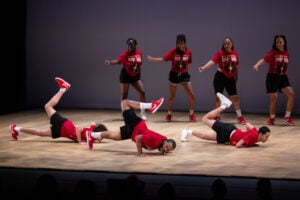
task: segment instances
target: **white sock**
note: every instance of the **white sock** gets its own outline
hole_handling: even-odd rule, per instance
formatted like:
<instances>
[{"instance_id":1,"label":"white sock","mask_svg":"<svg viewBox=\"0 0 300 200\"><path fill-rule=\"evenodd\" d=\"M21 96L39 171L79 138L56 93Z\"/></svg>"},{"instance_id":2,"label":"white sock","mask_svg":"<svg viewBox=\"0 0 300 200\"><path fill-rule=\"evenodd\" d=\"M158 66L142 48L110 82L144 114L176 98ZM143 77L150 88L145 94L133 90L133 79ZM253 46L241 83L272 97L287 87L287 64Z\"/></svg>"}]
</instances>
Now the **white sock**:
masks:
<instances>
[{"instance_id":1,"label":"white sock","mask_svg":"<svg viewBox=\"0 0 300 200\"><path fill-rule=\"evenodd\" d=\"M236 110L236 113L237 117L241 117L242 116L240 108L239 110Z\"/></svg>"},{"instance_id":2,"label":"white sock","mask_svg":"<svg viewBox=\"0 0 300 200\"><path fill-rule=\"evenodd\" d=\"M194 114L194 110L191 110L189 111L190 115Z\"/></svg>"},{"instance_id":3,"label":"white sock","mask_svg":"<svg viewBox=\"0 0 300 200\"><path fill-rule=\"evenodd\" d=\"M286 117L290 117L291 113L291 112L286 111L285 116Z\"/></svg>"},{"instance_id":4,"label":"white sock","mask_svg":"<svg viewBox=\"0 0 300 200\"><path fill-rule=\"evenodd\" d=\"M59 91L63 93L66 91L66 88L60 88L60 90Z\"/></svg>"},{"instance_id":5,"label":"white sock","mask_svg":"<svg viewBox=\"0 0 300 200\"><path fill-rule=\"evenodd\" d=\"M14 129L15 131L20 132L21 128L21 127L16 126Z\"/></svg>"},{"instance_id":6,"label":"white sock","mask_svg":"<svg viewBox=\"0 0 300 200\"><path fill-rule=\"evenodd\" d=\"M172 115L172 111L170 111L166 112L170 115Z\"/></svg>"},{"instance_id":7,"label":"white sock","mask_svg":"<svg viewBox=\"0 0 300 200\"><path fill-rule=\"evenodd\" d=\"M142 103L141 101L140 106L141 111L142 110L146 109L150 109L152 107L152 103Z\"/></svg>"},{"instance_id":8,"label":"white sock","mask_svg":"<svg viewBox=\"0 0 300 200\"><path fill-rule=\"evenodd\" d=\"M227 106L224 104L220 106L222 109L223 110L225 110Z\"/></svg>"},{"instance_id":9,"label":"white sock","mask_svg":"<svg viewBox=\"0 0 300 200\"><path fill-rule=\"evenodd\" d=\"M92 132L91 135L94 139L100 138L102 133L103 132Z\"/></svg>"},{"instance_id":10,"label":"white sock","mask_svg":"<svg viewBox=\"0 0 300 200\"><path fill-rule=\"evenodd\" d=\"M270 117L270 118L275 119L275 114L271 114Z\"/></svg>"},{"instance_id":11,"label":"white sock","mask_svg":"<svg viewBox=\"0 0 300 200\"><path fill-rule=\"evenodd\" d=\"M192 129L186 129L187 131L187 135L192 135Z\"/></svg>"},{"instance_id":12,"label":"white sock","mask_svg":"<svg viewBox=\"0 0 300 200\"><path fill-rule=\"evenodd\" d=\"M141 114L145 114L145 109L141 109L140 112Z\"/></svg>"}]
</instances>

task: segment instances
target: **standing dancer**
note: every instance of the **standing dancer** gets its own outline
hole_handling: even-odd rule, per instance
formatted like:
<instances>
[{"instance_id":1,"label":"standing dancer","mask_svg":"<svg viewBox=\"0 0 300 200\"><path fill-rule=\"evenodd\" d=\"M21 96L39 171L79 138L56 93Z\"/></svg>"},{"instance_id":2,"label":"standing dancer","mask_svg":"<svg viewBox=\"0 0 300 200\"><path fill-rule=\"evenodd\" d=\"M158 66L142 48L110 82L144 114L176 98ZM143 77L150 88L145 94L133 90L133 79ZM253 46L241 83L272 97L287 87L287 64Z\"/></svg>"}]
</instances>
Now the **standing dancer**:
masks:
<instances>
[{"instance_id":1,"label":"standing dancer","mask_svg":"<svg viewBox=\"0 0 300 200\"><path fill-rule=\"evenodd\" d=\"M137 40L133 38L128 38L127 43L128 49L120 54L118 58L113 60L105 60L105 64L110 65L110 64L117 65L122 64L123 66L121 70L119 79L121 88L121 101L128 98L129 88L130 85L132 85L134 89L138 92L141 103L146 101L145 91L144 90L143 83L141 80L141 71L142 59L142 55L141 51L136 48L137 44ZM143 108L140 112L142 120L147 120L146 112Z\"/></svg>"},{"instance_id":2,"label":"standing dancer","mask_svg":"<svg viewBox=\"0 0 300 200\"><path fill-rule=\"evenodd\" d=\"M291 117L292 110L294 105L295 93L289 82L288 75L287 77L288 71L287 67L289 60L289 56L287 48L287 41L284 35L275 35L273 43L272 50L267 53L264 58L260 59L252 68L257 71L260 66L267 62L269 63L269 67L268 72L266 78L266 88L270 99L269 112L270 117L267 122L268 125L275 125L276 106L277 106L278 93L282 93L286 95L287 99L286 110L283 120L287 125L294 126L295 124Z\"/></svg>"},{"instance_id":3,"label":"standing dancer","mask_svg":"<svg viewBox=\"0 0 300 200\"><path fill-rule=\"evenodd\" d=\"M238 66L239 62L238 55L234 48L233 42L231 38L228 37L223 40L222 48L203 66L198 68L200 73L206 70L216 64L218 64L218 68L215 74L213 83L215 92L217 94L218 92L223 94L225 88L229 96L229 97L233 103L237 117L238 123L242 124L246 124L246 121L242 115L240 104L237 93L237 88L236 86L238 74ZM220 100L217 95L216 96L216 108L220 106ZM220 115L216 115L216 120L221 120Z\"/></svg>"},{"instance_id":4,"label":"standing dancer","mask_svg":"<svg viewBox=\"0 0 300 200\"><path fill-rule=\"evenodd\" d=\"M168 101L168 112L165 120L168 122L172 122L172 118L173 102L175 97L178 84L180 84L184 89L189 98L189 121L194 122L198 121L194 113L194 106L195 102L194 95L191 82L190 77L188 66L192 61L192 54L190 50L186 46L186 38L184 34L179 34L181 35L177 35L176 44L176 48L172 49L168 52L161 58L157 58L150 56L147 57L149 62L162 62L171 61L172 65L169 74L169 87L170 95Z\"/></svg>"}]
</instances>

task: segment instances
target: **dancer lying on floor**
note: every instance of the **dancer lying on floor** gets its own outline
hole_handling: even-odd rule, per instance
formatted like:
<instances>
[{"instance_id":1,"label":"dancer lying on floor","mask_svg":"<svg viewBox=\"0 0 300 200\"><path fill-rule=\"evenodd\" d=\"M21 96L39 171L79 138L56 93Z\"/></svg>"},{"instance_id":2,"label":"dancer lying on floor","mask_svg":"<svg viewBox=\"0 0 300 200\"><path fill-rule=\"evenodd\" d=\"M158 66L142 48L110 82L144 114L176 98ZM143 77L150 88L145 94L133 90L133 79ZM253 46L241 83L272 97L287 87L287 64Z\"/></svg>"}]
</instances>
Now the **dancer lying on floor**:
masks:
<instances>
[{"instance_id":1,"label":"dancer lying on floor","mask_svg":"<svg viewBox=\"0 0 300 200\"><path fill-rule=\"evenodd\" d=\"M59 77L56 77L55 80L59 86L59 90L55 94L44 106L44 108L50 120L51 127L45 129L29 128L17 126L16 124L10 124L9 129L11 136L12 140L18 140L19 133L21 132L42 137L52 137L53 139L61 137L67 138L75 141L79 143L86 142L86 136L87 132L92 130L97 131L102 131L108 129L102 124L96 124L93 122L87 127L83 127L77 126L70 120L64 117L54 108L59 102L65 93L65 92L69 90L71 86L68 82L63 79Z\"/></svg>"},{"instance_id":2,"label":"dancer lying on floor","mask_svg":"<svg viewBox=\"0 0 300 200\"><path fill-rule=\"evenodd\" d=\"M197 130L192 130L187 128L182 130L181 135L181 141L183 142L187 141L187 138L191 135L195 136L199 138L207 140L216 141L220 144L228 144L238 147L236 148L243 147L249 147L253 146L258 142L265 143L269 139L271 132L267 126L263 126L258 129L248 122L244 125L246 126L246 132L239 129L234 125L229 123L225 123L219 120L215 120L216 116L225 109L230 107L232 103L230 100L220 93L217 94L221 101L221 105L204 115L202 122L214 130L211 132L205 132Z\"/></svg>"}]
</instances>

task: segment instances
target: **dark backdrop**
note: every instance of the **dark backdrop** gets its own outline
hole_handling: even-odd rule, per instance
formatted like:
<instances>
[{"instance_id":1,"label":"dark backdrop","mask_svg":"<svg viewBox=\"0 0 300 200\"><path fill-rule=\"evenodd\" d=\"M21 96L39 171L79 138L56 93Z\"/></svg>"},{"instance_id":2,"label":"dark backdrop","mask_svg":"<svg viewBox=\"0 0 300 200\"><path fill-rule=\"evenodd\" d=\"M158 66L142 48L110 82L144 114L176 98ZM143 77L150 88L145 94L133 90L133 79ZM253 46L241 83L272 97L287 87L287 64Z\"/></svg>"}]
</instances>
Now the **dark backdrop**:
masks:
<instances>
[{"instance_id":1,"label":"dark backdrop","mask_svg":"<svg viewBox=\"0 0 300 200\"><path fill-rule=\"evenodd\" d=\"M1 69L2 67L0 83L1 93L0 114L4 114L18 111L24 109L26 105L25 100L26 84L25 45L26 21L26 1L6 1L1 4L3 9L2 18L1 23L2 21L2 49L1 58L2 62Z\"/></svg>"},{"instance_id":2,"label":"dark backdrop","mask_svg":"<svg viewBox=\"0 0 300 200\"><path fill-rule=\"evenodd\" d=\"M257 73L252 69L253 65L271 49L274 35L283 33L287 37L290 56L289 73L290 81L296 93L296 101L293 114L300 114L300 105L298 100L299 83L297 79L300 69L300 63L299 54L300 50L299 41L300 29L299 25L300 17L300 2L296 0L275 0L265 1L257 0L247 1L225 0L189 0L185 1L175 0L133 0L129 1L115 0L106 1L92 0L27 0L26 39L26 84L24 104L26 108L41 107L58 90L53 77L61 76L72 84L72 88L58 105L64 107L89 108L104 108L119 109L120 89L118 78L121 66L108 66L104 64L104 60L117 58L121 52L126 49L126 39L134 36L138 42L138 48L142 50L144 61L142 68L142 78L146 92L147 101L162 96L168 98L168 73L170 69L170 63L149 63L146 59L147 54L160 58L171 48L175 47L176 35L180 33L186 34L188 47L193 51L193 61L190 67L191 78L196 98L196 111L206 111L214 107L214 94L212 82L217 65L202 73L197 72L198 67L205 64L221 46L224 38L230 36L234 41L235 48L240 56L238 91L243 112L254 113L268 113L269 99L265 90L265 77L268 66L264 64ZM188 100L181 87L179 86L174 106L175 110L188 110ZM280 94L278 105L278 113L284 113L286 98ZM137 93L131 88L129 98L138 99ZM161 109L166 109L165 103Z\"/></svg>"}]
</instances>

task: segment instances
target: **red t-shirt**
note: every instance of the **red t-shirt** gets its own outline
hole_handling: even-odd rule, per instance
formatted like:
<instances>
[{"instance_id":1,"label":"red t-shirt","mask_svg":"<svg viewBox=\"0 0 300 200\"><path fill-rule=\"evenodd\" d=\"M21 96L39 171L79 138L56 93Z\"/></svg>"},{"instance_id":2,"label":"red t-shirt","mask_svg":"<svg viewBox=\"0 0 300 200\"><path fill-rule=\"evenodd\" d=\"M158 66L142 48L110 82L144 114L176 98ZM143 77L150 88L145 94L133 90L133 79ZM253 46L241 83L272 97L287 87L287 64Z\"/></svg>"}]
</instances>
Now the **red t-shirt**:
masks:
<instances>
[{"instance_id":1,"label":"red t-shirt","mask_svg":"<svg viewBox=\"0 0 300 200\"><path fill-rule=\"evenodd\" d=\"M141 139L142 147L149 150L158 149L158 148L162 143L163 141L167 139L166 137L149 129L148 128L144 120L141 120L135 127L133 131L131 139L132 139L132 141L136 142L136 136L138 135L142 135Z\"/></svg>"},{"instance_id":2,"label":"red t-shirt","mask_svg":"<svg viewBox=\"0 0 300 200\"><path fill-rule=\"evenodd\" d=\"M70 139L72 140L76 140L77 142L76 128L72 121L70 120L66 120L63 124L61 128L60 133L61 137L65 137Z\"/></svg>"},{"instance_id":3,"label":"red t-shirt","mask_svg":"<svg viewBox=\"0 0 300 200\"><path fill-rule=\"evenodd\" d=\"M267 54L264 58L265 61L269 63L269 67L268 72L274 74L286 75L288 74L287 65L288 67L289 55L287 51L285 51L271 50L271 51L267 53Z\"/></svg>"},{"instance_id":4,"label":"red t-shirt","mask_svg":"<svg viewBox=\"0 0 300 200\"><path fill-rule=\"evenodd\" d=\"M190 50L188 49L186 49L181 55L180 52L175 48L172 49L164 55L163 60L167 61L171 61L172 65L171 70L172 71L176 73L187 73L188 71L188 64L192 62L192 54Z\"/></svg>"},{"instance_id":5,"label":"red t-shirt","mask_svg":"<svg viewBox=\"0 0 300 200\"><path fill-rule=\"evenodd\" d=\"M251 129L246 131L242 131L239 129L236 130L232 135L230 139L230 144L234 146L242 139L245 141L244 146L249 147L253 146L254 145L258 142L258 132L256 128L255 127Z\"/></svg>"},{"instance_id":6,"label":"red t-shirt","mask_svg":"<svg viewBox=\"0 0 300 200\"><path fill-rule=\"evenodd\" d=\"M140 50L131 51L127 50L122 53L121 54L117 59L120 64L122 63L123 65L123 67L130 76L134 77L140 74L141 72L142 58L142 54Z\"/></svg>"},{"instance_id":7,"label":"red t-shirt","mask_svg":"<svg viewBox=\"0 0 300 200\"><path fill-rule=\"evenodd\" d=\"M227 52L221 49L212 57L212 61L216 64L218 64L220 69L221 69L225 76L229 77L227 78L232 78L236 76L237 72L237 67L239 63L238 55L236 51L234 50L230 51L232 52Z\"/></svg>"},{"instance_id":8,"label":"red t-shirt","mask_svg":"<svg viewBox=\"0 0 300 200\"><path fill-rule=\"evenodd\" d=\"M72 121L70 120L66 120L68 121L65 121L61 128L60 135L62 137L63 137L73 140L78 141L76 133L76 128ZM81 134L81 138L82 140L86 140L86 132L90 130L90 127L85 127L83 128L82 129Z\"/></svg>"}]
</instances>

